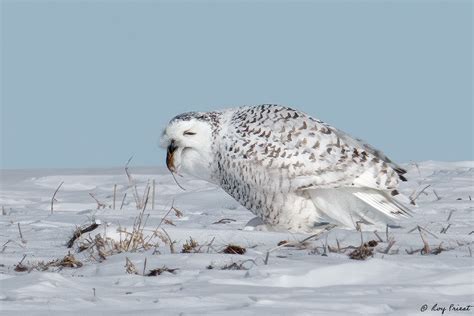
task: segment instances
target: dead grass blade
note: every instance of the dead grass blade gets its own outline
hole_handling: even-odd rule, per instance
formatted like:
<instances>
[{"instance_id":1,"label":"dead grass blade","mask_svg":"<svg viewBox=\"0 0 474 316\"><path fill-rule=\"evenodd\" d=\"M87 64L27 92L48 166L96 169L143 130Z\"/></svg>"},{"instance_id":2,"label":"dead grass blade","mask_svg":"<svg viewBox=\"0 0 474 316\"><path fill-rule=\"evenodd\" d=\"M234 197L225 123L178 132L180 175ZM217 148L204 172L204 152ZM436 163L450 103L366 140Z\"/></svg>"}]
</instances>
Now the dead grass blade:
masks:
<instances>
[{"instance_id":1,"label":"dead grass blade","mask_svg":"<svg viewBox=\"0 0 474 316\"><path fill-rule=\"evenodd\" d=\"M136 267L131 260L127 257L126 256L126 261L125 265L126 271L128 274L139 274L137 269Z\"/></svg>"},{"instance_id":2,"label":"dead grass blade","mask_svg":"<svg viewBox=\"0 0 474 316\"><path fill-rule=\"evenodd\" d=\"M56 201L55 197L62 185L63 185L64 181L62 181L57 188L54 193L51 200L51 214L53 214L54 205L54 201Z\"/></svg>"},{"instance_id":3,"label":"dead grass blade","mask_svg":"<svg viewBox=\"0 0 474 316\"><path fill-rule=\"evenodd\" d=\"M15 265L14 271L19 272L24 272L29 270L29 268L23 265L23 262L27 255L25 254L21 260L20 260L18 264Z\"/></svg>"},{"instance_id":4,"label":"dead grass blade","mask_svg":"<svg viewBox=\"0 0 474 316\"><path fill-rule=\"evenodd\" d=\"M427 254L431 253L431 250L428 243L427 242L422 233L421 227L419 226L418 225L418 230L421 238L423 242L424 246L421 250L421 254Z\"/></svg>"},{"instance_id":5,"label":"dead grass blade","mask_svg":"<svg viewBox=\"0 0 474 316\"><path fill-rule=\"evenodd\" d=\"M200 251L200 246L198 242L191 237L190 236L189 240L186 240L182 247L181 253L199 253Z\"/></svg>"},{"instance_id":6,"label":"dead grass blade","mask_svg":"<svg viewBox=\"0 0 474 316\"><path fill-rule=\"evenodd\" d=\"M420 191L416 191L416 190L411 194L409 198L410 200L410 204L415 205L416 205L416 201L420 195L420 194L424 193L424 191L432 185L429 185L431 184L427 185L422 189Z\"/></svg>"},{"instance_id":7,"label":"dead grass blade","mask_svg":"<svg viewBox=\"0 0 474 316\"><path fill-rule=\"evenodd\" d=\"M85 233L95 230L95 229L100 225L95 222L83 228L80 227L76 229L73 235L70 240L66 243L67 248L72 248L73 245L76 239L77 239Z\"/></svg>"}]
</instances>

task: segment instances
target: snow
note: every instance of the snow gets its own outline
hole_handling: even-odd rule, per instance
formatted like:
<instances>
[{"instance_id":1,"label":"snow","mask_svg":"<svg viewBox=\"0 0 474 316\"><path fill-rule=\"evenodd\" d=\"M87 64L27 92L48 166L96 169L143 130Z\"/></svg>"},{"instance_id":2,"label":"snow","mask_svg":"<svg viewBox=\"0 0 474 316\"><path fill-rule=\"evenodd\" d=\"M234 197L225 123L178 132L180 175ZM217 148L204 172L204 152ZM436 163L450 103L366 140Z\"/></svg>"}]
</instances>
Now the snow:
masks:
<instances>
[{"instance_id":1,"label":"snow","mask_svg":"<svg viewBox=\"0 0 474 316\"><path fill-rule=\"evenodd\" d=\"M385 230L377 233L384 240L375 247L374 255L364 260L353 260L347 255L353 250L339 251L337 247L359 246L362 241L379 240L372 231L360 232L335 228L302 244L296 243L309 236L289 233L243 229L253 216L224 192L208 183L185 176L177 179L186 191L180 189L164 168L130 168L139 194L144 194L147 183L156 182L155 208L148 202L144 213L147 218L143 230L144 236L151 236L157 227L163 228L174 242L175 254L158 236L152 239L158 248L115 253L100 261L88 251L79 252L78 245L89 237L94 238L97 234L118 241L124 236L117 229L131 231L139 213L124 169L18 170L1 170L0 201L6 215L0 216L0 309L3 314L47 315L64 313L166 315L313 315L318 314L341 315L367 315L376 314L409 315L424 314L441 315L442 308L446 308L445 314L468 314L473 311L449 311L449 306L464 307L474 302L474 269L472 253L474 222L474 162L427 162L406 165L409 181L401 186L400 192L407 196L426 188L418 197L413 217L400 222L401 228L388 230L388 234L395 242L386 254L388 244ZM34 270L18 272L14 269L25 254L23 265L30 268L38 264L64 258L70 252L84 265L78 268L52 267L45 271ZM80 237L70 250L65 246L77 227L87 226L95 221L100 226ZM181 253L182 246L191 238L203 246L198 253ZM244 255L220 253L230 243L246 248ZM420 254L423 244L417 225L422 227L421 231L432 252L442 248L439 254ZM178 269L174 273L166 272L156 276L142 276L146 259L145 273L156 268ZM50 211L51 197L62 180L64 184L57 193L53 215ZM138 275L126 273L126 257L135 265ZM114 185L117 185L116 209L111 209ZM283 240L295 243L294 247L276 247ZM241 266L241 270L221 270L232 263ZM107 207L99 209L90 192ZM169 207L173 206L184 214L180 217ZM121 210L120 206L125 192L127 197ZM426 313L420 313L424 303L428 309ZM271 248L267 264L264 259ZM19 225L23 239L19 237Z\"/></svg>"}]
</instances>

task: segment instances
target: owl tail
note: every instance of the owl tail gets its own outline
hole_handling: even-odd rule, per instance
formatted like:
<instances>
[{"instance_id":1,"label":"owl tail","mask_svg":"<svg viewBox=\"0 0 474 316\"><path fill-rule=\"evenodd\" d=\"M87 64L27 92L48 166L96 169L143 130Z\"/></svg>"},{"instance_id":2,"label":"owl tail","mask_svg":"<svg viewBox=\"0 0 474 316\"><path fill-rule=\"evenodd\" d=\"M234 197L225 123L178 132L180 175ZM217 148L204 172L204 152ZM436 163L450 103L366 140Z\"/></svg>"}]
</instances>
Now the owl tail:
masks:
<instances>
[{"instance_id":1,"label":"owl tail","mask_svg":"<svg viewBox=\"0 0 474 316\"><path fill-rule=\"evenodd\" d=\"M405 218L410 216L410 211L403 205L388 194L382 191L365 188L339 188L335 189L312 189L308 191L316 208L328 218L330 222L343 227L352 229L360 227L363 230L385 229L385 225L394 226L399 226L398 220Z\"/></svg>"}]
</instances>

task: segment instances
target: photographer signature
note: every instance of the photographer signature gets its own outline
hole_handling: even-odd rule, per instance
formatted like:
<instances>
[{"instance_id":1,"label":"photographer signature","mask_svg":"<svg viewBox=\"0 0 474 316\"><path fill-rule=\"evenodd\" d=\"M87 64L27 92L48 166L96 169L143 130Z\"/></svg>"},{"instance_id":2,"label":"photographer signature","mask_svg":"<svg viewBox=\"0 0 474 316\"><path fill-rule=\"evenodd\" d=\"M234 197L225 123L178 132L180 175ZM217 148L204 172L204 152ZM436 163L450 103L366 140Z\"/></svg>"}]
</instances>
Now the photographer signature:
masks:
<instances>
[{"instance_id":1,"label":"photographer signature","mask_svg":"<svg viewBox=\"0 0 474 316\"><path fill-rule=\"evenodd\" d=\"M467 305L451 304L448 306L442 306L437 304L439 303L435 303L435 304L431 306L431 308L426 304L422 305L420 309L421 312L430 311L437 312L441 312L442 315L444 315L446 311L451 312L469 312L474 306L474 305Z\"/></svg>"}]
</instances>

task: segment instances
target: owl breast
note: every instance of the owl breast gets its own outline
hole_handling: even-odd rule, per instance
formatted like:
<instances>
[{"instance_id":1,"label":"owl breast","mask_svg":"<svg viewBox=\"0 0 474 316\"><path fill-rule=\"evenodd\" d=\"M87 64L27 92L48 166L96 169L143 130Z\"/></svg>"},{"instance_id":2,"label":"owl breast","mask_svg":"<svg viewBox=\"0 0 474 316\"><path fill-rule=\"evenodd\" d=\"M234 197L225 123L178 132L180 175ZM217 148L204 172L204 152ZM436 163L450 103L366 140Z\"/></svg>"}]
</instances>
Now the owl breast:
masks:
<instances>
[{"instance_id":1,"label":"owl breast","mask_svg":"<svg viewBox=\"0 0 474 316\"><path fill-rule=\"evenodd\" d=\"M210 163L208 158L202 156L202 153L197 151L190 148L186 148L182 151L181 158L181 166L184 171L189 174L200 179L205 180L213 183L211 173L212 172Z\"/></svg>"}]
</instances>

